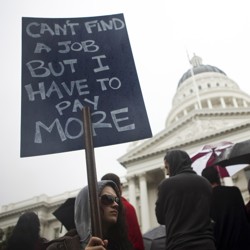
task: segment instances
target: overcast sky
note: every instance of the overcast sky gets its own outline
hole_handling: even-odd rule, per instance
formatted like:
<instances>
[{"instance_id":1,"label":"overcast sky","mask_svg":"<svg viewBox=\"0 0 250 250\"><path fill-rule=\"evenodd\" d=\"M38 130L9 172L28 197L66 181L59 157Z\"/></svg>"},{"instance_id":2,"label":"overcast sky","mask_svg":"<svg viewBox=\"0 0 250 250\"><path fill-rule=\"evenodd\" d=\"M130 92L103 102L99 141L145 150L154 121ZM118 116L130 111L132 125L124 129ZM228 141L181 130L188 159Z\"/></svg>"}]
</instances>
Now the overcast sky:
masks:
<instances>
[{"instance_id":1,"label":"overcast sky","mask_svg":"<svg viewBox=\"0 0 250 250\"><path fill-rule=\"evenodd\" d=\"M0 27L1 32L0 47L1 53L0 68L1 72L0 111L1 117L0 130L1 156L0 165L1 169L0 178L0 206L31 198L40 194L54 195L80 188L86 184L86 175L85 154L84 150L36 157L20 158L21 89L21 17L85 17L123 13L126 23L133 54L147 112L153 134L160 132L164 127L165 120L171 108L171 103L176 91L178 81L190 67L187 57L187 50L191 58L194 53L203 58L203 63L215 66L221 69L232 79L237 82L241 89L250 94L249 60L250 56L250 19L248 1L213 0L209 1L179 0L172 1L160 0L155 1L105 0L73 0L69 1L61 0L45 0L41 1L27 0L10 0L2 2L0 12ZM127 151L128 143L95 149L96 166L98 179L107 172L113 172L121 176L125 175L126 171L116 160Z\"/></svg>"}]
</instances>

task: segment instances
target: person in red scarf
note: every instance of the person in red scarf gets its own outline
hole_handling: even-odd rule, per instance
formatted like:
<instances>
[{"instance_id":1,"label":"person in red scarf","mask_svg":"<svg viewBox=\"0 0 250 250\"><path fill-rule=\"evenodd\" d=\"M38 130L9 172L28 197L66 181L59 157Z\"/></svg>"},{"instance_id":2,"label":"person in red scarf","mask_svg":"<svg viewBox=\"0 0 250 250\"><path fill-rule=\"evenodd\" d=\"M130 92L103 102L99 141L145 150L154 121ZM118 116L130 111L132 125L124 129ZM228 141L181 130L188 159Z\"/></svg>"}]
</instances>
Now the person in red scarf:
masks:
<instances>
[{"instance_id":1,"label":"person in red scarf","mask_svg":"<svg viewBox=\"0 0 250 250\"><path fill-rule=\"evenodd\" d=\"M101 179L102 180L112 180L116 184L120 191L121 197L122 202L125 209L125 213L128 230L128 234L130 242L132 243L135 250L144 250L144 247L142 235L138 221L135 208L134 207L131 203L123 197L122 196L122 186L120 180L120 179L117 175L112 173L109 173L104 175Z\"/></svg>"}]
</instances>

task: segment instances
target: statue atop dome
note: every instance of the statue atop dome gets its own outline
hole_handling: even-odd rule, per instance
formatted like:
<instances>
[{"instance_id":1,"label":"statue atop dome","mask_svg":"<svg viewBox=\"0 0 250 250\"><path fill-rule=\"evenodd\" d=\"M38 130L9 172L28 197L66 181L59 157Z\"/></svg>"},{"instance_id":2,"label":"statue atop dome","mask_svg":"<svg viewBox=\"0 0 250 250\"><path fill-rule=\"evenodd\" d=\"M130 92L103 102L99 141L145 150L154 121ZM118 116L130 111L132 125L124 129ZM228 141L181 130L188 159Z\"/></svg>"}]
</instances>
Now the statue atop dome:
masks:
<instances>
[{"instance_id":1,"label":"statue atop dome","mask_svg":"<svg viewBox=\"0 0 250 250\"><path fill-rule=\"evenodd\" d=\"M190 59L190 64L194 67L198 67L202 65L202 58L198 56L195 55L195 52L194 54L191 60Z\"/></svg>"}]
</instances>

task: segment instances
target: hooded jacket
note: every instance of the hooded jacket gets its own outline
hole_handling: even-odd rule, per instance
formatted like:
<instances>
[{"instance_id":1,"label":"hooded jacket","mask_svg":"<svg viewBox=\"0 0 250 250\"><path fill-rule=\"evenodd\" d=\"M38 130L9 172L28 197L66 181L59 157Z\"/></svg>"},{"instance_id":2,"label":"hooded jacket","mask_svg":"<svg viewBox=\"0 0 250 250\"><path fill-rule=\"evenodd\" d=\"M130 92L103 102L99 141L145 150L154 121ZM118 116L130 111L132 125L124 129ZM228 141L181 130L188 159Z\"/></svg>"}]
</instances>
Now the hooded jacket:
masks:
<instances>
[{"instance_id":1,"label":"hooded jacket","mask_svg":"<svg viewBox=\"0 0 250 250\"><path fill-rule=\"evenodd\" d=\"M170 178L163 180L158 187L158 197L155 209L156 215L158 222L166 227L166 250L189 249L195 250L206 249L215 249L209 213L210 205L211 201L212 189L208 181L204 178L198 175L193 171L191 166L192 162L189 156L186 152L179 150L172 150L167 153L164 159L169 165Z\"/></svg>"},{"instance_id":2,"label":"hooded jacket","mask_svg":"<svg viewBox=\"0 0 250 250\"><path fill-rule=\"evenodd\" d=\"M84 247L87 244L92 234L91 229L91 217L90 210L89 193L88 186L85 186L78 194L75 201L75 223L77 232ZM101 181L97 182L98 187L98 196L100 195L105 186L111 186L115 191L117 195L118 196L119 196L119 192L118 188L114 182L113 181L105 180L106 181Z\"/></svg>"}]
</instances>

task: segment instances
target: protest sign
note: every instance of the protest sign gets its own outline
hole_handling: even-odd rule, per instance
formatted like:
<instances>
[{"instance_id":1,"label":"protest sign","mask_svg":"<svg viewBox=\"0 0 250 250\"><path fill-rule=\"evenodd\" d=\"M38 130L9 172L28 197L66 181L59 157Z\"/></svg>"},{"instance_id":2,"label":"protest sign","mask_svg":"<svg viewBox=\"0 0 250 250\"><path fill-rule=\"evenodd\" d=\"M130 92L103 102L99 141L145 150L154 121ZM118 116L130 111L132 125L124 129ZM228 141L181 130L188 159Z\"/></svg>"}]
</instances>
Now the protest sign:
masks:
<instances>
[{"instance_id":1,"label":"protest sign","mask_svg":"<svg viewBox=\"0 0 250 250\"><path fill-rule=\"evenodd\" d=\"M93 141L95 147L117 144L151 137L152 135L138 78L123 14L78 18L39 18L23 17L22 22L22 96L21 119L21 157L35 156L84 149L85 147L83 138L84 134L82 109L86 106L90 106L93 131Z\"/></svg>"}]
</instances>

